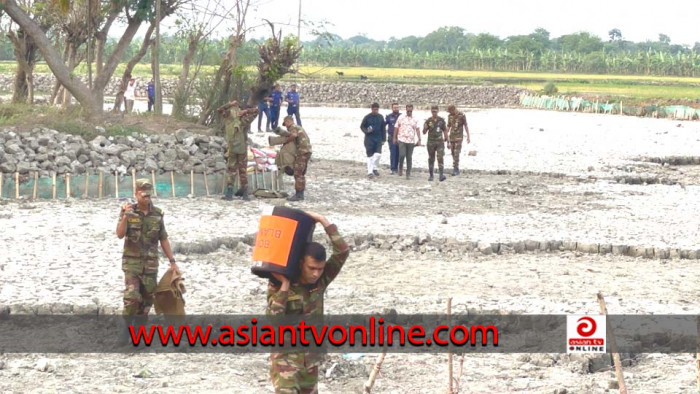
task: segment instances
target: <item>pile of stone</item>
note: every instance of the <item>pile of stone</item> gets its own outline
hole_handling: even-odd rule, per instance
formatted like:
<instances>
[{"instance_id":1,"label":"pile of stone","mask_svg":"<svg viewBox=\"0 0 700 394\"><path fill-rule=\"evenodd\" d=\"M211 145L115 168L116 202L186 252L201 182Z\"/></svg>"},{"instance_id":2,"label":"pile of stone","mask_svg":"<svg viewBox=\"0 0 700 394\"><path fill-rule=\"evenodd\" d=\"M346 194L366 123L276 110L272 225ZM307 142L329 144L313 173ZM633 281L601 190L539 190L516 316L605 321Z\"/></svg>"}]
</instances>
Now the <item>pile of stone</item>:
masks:
<instances>
[{"instance_id":1,"label":"pile of stone","mask_svg":"<svg viewBox=\"0 0 700 394\"><path fill-rule=\"evenodd\" d=\"M224 156L225 142L223 138L194 134L185 129L178 130L172 135L157 135L109 136L99 135L91 141L86 141L80 136L76 136L45 128L35 128L31 131L19 132L14 128L2 128L0 132L0 172L25 174L31 172L38 171L40 176L48 176L52 173L62 174L69 173L73 174L94 173L100 171L126 173L134 169L138 172L158 172L173 171L187 173L193 170L197 173L210 173L225 170L226 164Z\"/></svg>"}]
</instances>

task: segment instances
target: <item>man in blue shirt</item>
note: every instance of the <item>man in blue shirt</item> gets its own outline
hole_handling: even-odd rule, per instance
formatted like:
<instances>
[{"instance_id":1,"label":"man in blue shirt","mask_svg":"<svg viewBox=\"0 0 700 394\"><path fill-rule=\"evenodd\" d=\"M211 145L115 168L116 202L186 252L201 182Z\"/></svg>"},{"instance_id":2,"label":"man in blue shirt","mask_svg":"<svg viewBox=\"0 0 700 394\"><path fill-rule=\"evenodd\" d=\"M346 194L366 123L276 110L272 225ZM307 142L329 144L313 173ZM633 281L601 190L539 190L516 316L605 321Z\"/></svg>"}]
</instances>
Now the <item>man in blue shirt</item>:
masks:
<instances>
[{"instance_id":1,"label":"man in blue shirt","mask_svg":"<svg viewBox=\"0 0 700 394\"><path fill-rule=\"evenodd\" d=\"M374 102L371 106L371 113L365 116L361 123L360 128L365 135L364 142L367 158L367 176L371 179L379 175L378 168L381 155L382 146L386 139L386 123L384 117L379 112L379 104Z\"/></svg>"},{"instance_id":2,"label":"man in blue shirt","mask_svg":"<svg viewBox=\"0 0 700 394\"><path fill-rule=\"evenodd\" d=\"M401 114L398 109L398 103L394 102L391 106L393 112L385 116L387 126L388 142L389 147L390 151L390 158L391 174L393 175L397 174L398 170L399 153L398 144L393 144L393 136L395 124L398 118Z\"/></svg>"},{"instance_id":3,"label":"man in blue shirt","mask_svg":"<svg viewBox=\"0 0 700 394\"><path fill-rule=\"evenodd\" d=\"M155 88L153 79L151 79L147 86L148 104L148 112L151 112L152 108L154 108L155 98Z\"/></svg>"},{"instance_id":4,"label":"man in blue shirt","mask_svg":"<svg viewBox=\"0 0 700 394\"><path fill-rule=\"evenodd\" d=\"M303 126L300 119L299 108L299 94L296 89L297 85L292 83L291 90L287 92L285 100L288 104L287 111L288 115L294 115L296 119L297 126Z\"/></svg>"},{"instance_id":5,"label":"man in blue shirt","mask_svg":"<svg viewBox=\"0 0 700 394\"><path fill-rule=\"evenodd\" d=\"M283 99L283 95L280 88L280 84L275 84L272 92L269 97L270 106L270 110L271 124L272 129L276 129L278 127L280 111L281 106Z\"/></svg>"}]
</instances>

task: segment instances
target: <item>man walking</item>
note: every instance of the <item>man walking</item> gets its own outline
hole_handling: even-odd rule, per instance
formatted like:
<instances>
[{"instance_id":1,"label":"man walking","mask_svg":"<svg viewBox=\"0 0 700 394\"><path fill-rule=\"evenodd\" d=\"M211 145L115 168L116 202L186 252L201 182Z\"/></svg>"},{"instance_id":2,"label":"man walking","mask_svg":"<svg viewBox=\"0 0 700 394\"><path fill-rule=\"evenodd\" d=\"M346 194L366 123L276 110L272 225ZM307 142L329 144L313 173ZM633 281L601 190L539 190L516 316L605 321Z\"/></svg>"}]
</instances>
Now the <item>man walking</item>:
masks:
<instances>
[{"instance_id":1,"label":"man walking","mask_svg":"<svg viewBox=\"0 0 700 394\"><path fill-rule=\"evenodd\" d=\"M379 104L374 102L371 106L371 112L364 117L361 123L360 128L365 135L364 142L367 158L367 176L371 179L376 176L380 176L378 169L383 144L386 140L386 123L383 116L379 112Z\"/></svg>"},{"instance_id":2,"label":"man walking","mask_svg":"<svg viewBox=\"0 0 700 394\"><path fill-rule=\"evenodd\" d=\"M398 145L394 143L393 136L396 122L401 114L398 108L398 103L392 103L391 107L393 111L385 117L386 124L387 124L388 142L390 153L390 162L391 174L393 175L397 174L398 169L399 149Z\"/></svg>"},{"instance_id":3,"label":"man walking","mask_svg":"<svg viewBox=\"0 0 700 394\"><path fill-rule=\"evenodd\" d=\"M154 107L155 101L155 90L154 81L152 78L147 85L148 105L148 112L151 112Z\"/></svg>"},{"instance_id":4,"label":"man walking","mask_svg":"<svg viewBox=\"0 0 700 394\"><path fill-rule=\"evenodd\" d=\"M300 126L302 125L300 118L299 109L299 94L297 91L297 84L292 84L290 88L292 89L286 93L285 101L288 103L287 112L288 115L294 115L296 119L296 124Z\"/></svg>"},{"instance_id":5,"label":"man walking","mask_svg":"<svg viewBox=\"0 0 700 394\"><path fill-rule=\"evenodd\" d=\"M443 118L438 116L438 106L432 106L431 109L432 116L425 121L423 128L423 134L428 133L427 149L429 157L428 161L429 167L429 181L433 181L434 177L434 165L436 154L439 170L439 180L443 182L446 178L443 173L444 169L444 141L448 139L446 123Z\"/></svg>"},{"instance_id":6,"label":"man walking","mask_svg":"<svg viewBox=\"0 0 700 394\"><path fill-rule=\"evenodd\" d=\"M281 91L280 84L276 83L269 97L270 107L271 125L272 129L277 129L279 120L281 106L283 99L283 95Z\"/></svg>"},{"instance_id":7,"label":"man walking","mask_svg":"<svg viewBox=\"0 0 700 394\"><path fill-rule=\"evenodd\" d=\"M402 177L404 157L406 161L406 179L409 179L412 167L412 154L415 146L420 146L421 137L419 127L417 121L412 115L413 105L410 104L406 106L406 114L400 116L396 122L393 139L394 144L398 144L399 148L398 175Z\"/></svg>"},{"instance_id":8,"label":"man walking","mask_svg":"<svg viewBox=\"0 0 700 394\"><path fill-rule=\"evenodd\" d=\"M448 119L448 129L449 135L448 146L451 150L453 161L453 171L451 175L455 176L460 173L459 166L459 162L462 145L462 143L464 136L463 132L466 132L466 141L468 145L470 142L470 136L465 113L457 111L455 105L449 105L448 110L449 114Z\"/></svg>"},{"instance_id":9,"label":"man walking","mask_svg":"<svg viewBox=\"0 0 700 394\"><path fill-rule=\"evenodd\" d=\"M338 231L337 227L322 216L312 212L306 212L309 216L322 225L330 239L333 249L331 257L326 261L326 250L320 243L312 242L307 244L300 265L300 275L298 281L291 283L287 277L277 273L273 273L274 278L268 283L266 315L271 316L299 316L318 317L324 314L324 294L330 283L337 277L349 255L349 247ZM323 359L323 355L318 353L271 353L270 358L271 364L270 375L276 393L317 393L318 368Z\"/></svg>"},{"instance_id":10,"label":"man walking","mask_svg":"<svg viewBox=\"0 0 700 394\"><path fill-rule=\"evenodd\" d=\"M288 201L304 201L305 179L305 175L310 158L312 154L312 150L309 137L302 127L295 125L292 116L286 116L283 121L283 126L285 126L290 133L290 135L285 143L295 141L296 145L296 153L293 167L295 183L295 195L288 198Z\"/></svg>"},{"instance_id":11,"label":"man walking","mask_svg":"<svg viewBox=\"0 0 700 394\"><path fill-rule=\"evenodd\" d=\"M248 182L246 173L247 167L247 135L250 129L250 125L258 114L257 108L240 109L237 102L235 100L217 109L224 119L225 135L227 143L227 168L228 172L227 183L227 188L223 199L230 201L234 198L233 186L235 174L238 173L240 181L240 188L234 195L242 197L243 200L249 200L247 188Z\"/></svg>"}]
</instances>

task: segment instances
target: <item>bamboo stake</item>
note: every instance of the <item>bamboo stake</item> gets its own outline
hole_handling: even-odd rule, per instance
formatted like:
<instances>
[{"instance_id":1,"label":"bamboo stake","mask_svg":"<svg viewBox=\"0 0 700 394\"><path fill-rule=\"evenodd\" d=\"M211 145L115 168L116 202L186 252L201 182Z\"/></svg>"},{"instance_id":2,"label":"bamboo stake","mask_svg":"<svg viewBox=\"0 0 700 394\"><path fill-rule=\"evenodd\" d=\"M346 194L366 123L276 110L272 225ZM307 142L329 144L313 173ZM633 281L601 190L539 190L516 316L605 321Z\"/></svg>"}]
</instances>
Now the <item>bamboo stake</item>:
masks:
<instances>
[{"instance_id":1,"label":"bamboo stake","mask_svg":"<svg viewBox=\"0 0 700 394\"><path fill-rule=\"evenodd\" d=\"M191 170L190 177L190 193L193 197L194 195L194 174L193 170Z\"/></svg>"},{"instance_id":2,"label":"bamboo stake","mask_svg":"<svg viewBox=\"0 0 700 394\"><path fill-rule=\"evenodd\" d=\"M204 183L206 192L206 196L209 197L210 195L207 178L207 174L205 170L203 173L204 179Z\"/></svg>"},{"instance_id":3,"label":"bamboo stake","mask_svg":"<svg viewBox=\"0 0 700 394\"><path fill-rule=\"evenodd\" d=\"M448 353L448 376L449 382L448 393L451 394L454 392L453 389L453 355L450 349ZM451 326L451 309L452 299L450 296L447 300L447 308L448 326Z\"/></svg>"},{"instance_id":4,"label":"bamboo stake","mask_svg":"<svg viewBox=\"0 0 700 394\"><path fill-rule=\"evenodd\" d=\"M132 181L132 191L134 196L136 196L136 178L135 169L133 168L131 169Z\"/></svg>"},{"instance_id":5,"label":"bamboo stake","mask_svg":"<svg viewBox=\"0 0 700 394\"><path fill-rule=\"evenodd\" d=\"M257 166L254 166L254 174L253 187L253 191L258 189L258 175Z\"/></svg>"},{"instance_id":6,"label":"bamboo stake","mask_svg":"<svg viewBox=\"0 0 700 394\"><path fill-rule=\"evenodd\" d=\"M90 197L89 196L89 178L90 176L88 172L86 170L85 177L85 184L83 197L86 198Z\"/></svg>"},{"instance_id":7,"label":"bamboo stake","mask_svg":"<svg viewBox=\"0 0 700 394\"><path fill-rule=\"evenodd\" d=\"M153 170L151 172L152 185L152 189L154 197L157 197L157 192L155 178L155 174Z\"/></svg>"},{"instance_id":8,"label":"bamboo stake","mask_svg":"<svg viewBox=\"0 0 700 394\"><path fill-rule=\"evenodd\" d=\"M611 325L606 323L607 331L607 337L610 344L610 348L613 355L613 359L615 368L615 372L619 386L619 390L620 394L626 394L627 390L624 379L620 357L617 348L614 334ZM600 307L601 314L607 315L607 310L605 302L603 295L599 292L597 296ZM606 320L607 323L607 317Z\"/></svg>"},{"instance_id":9,"label":"bamboo stake","mask_svg":"<svg viewBox=\"0 0 700 394\"><path fill-rule=\"evenodd\" d=\"M35 171L34 174L34 181L32 197L34 201L35 200L37 199L38 191L38 171Z\"/></svg>"},{"instance_id":10,"label":"bamboo stake","mask_svg":"<svg viewBox=\"0 0 700 394\"><path fill-rule=\"evenodd\" d=\"M230 176L225 170L222 174L222 194L225 194L226 185L227 177ZM235 179L234 177L234 181L235 183Z\"/></svg>"},{"instance_id":11,"label":"bamboo stake","mask_svg":"<svg viewBox=\"0 0 700 394\"><path fill-rule=\"evenodd\" d=\"M65 175L66 191L66 198L70 198L70 173L66 173Z\"/></svg>"},{"instance_id":12,"label":"bamboo stake","mask_svg":"<svg viewBox=\"0 0 700 394\"><path fill-rule=\"evenodd\" d=\"M0 199L2 198L3 190L3 174L4 173L0 172Z\"/></svg>"},{"instance_id":13,"label":"bamboo stake","mask_svg":"<svg viewBox=\"0 0 700 394\"><path fill-rule=\"evenodd\" d=\"M52 174L52 199L56 199L56 191L57 185L56 178L56 174L54 171Z\"/></svg>"},{"instance_id":14,"label":"bamboo stake","mask_svg":"<svg viewBox=\"0 0 700 394\"><path fill-rule=\"evenodd\" d=\"M115 198L119 199L119 187L118 185L119 177L117 172L114 173L115 177Z\"/></svg>"},{"instance_id":15,"label":"bamboo stake","mask_svg":"<svg viewBox=\"0 0 700 394\"><path fill-rule=\"evenodd\" d=\"M171 179L171 183L172 195L173 199L175 196L175 186L174 177L174 173L172 170L170 173Z\"/></svg>"},{"instance_id":16,"label":"bamboo stake","mask_svg":"<svg viewBox=\"0 0 700 394\"><path fill-rule=\"evenodd\" d=\"M697 377L697 385L699 392L700 390L700 317L699 315L696 319L697 333L698 334L697 339L697 350L696 357Z\"/></svg>"},{"instance_id":17,"label":"bamboo stake","mask_svg":"<svg viewBox=\"0 0 700 394\"><path fill-rule=\"evenodd\" d=\"M386 355L386 347L385 347L382 354L378 357L368 379L364 385L364 393L367 394L371 393L371 390L373 386L382 364Z\"/></svg>"},{"instance_id":18,"label":"bamboo stake","mask_svg":"<svg viewBox=\"0 0 700 394\"><path fill-rule=\"evenodd\" d=\"M15 199L19 199L19 173L17 172L15 172Z\"/></svg>"},{"instance_id":19,"label":"bamboo stake","mask_svg":"<svg viewBox=\"0 0 700 394\"><path fill-rule=\"evenodd\" d=\"M265 174L266 172L264 170L260 173L262 173L262 181L263 189L264 189L268 188L266 187L265 178Z\"/></svg>"},{"instance_id":20,"label":"bamboo stake","mask_svg":"<svg viewBox=\"0 0 700 394\"><path fill-rule=\"evenodd\" d=\"M102 199L103 195L103 171L100 170L99 175L98 194L98 198L101 199Z\"/></svg>"}]
</instances>

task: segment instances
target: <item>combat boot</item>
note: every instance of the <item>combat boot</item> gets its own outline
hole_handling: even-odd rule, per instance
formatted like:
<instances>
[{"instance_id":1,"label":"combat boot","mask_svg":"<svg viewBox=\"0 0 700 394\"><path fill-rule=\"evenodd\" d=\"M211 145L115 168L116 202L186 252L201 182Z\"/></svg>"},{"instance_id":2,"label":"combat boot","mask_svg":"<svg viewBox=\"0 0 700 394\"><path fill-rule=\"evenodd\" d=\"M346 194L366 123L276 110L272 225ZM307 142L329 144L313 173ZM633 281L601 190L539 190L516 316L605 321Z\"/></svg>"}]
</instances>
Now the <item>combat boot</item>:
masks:
<instances>
[{"instance_id":1,"label":"combat boot","mask_svg":"<svg viewBox=\"0 0 700 394\"><path fill-rule=\"evenodd\" d=\"M124 315L118 325L118 337L116 347L125 347L131 345L131 337L130 333L129 326L133 324L134 318L135 316L128 315Z\"/></svg>"},{"instance_id":2,"label":"combat boot","mask_svg":"<svg viewBox=\"0 0 700 394\"><path fill-rule=\"evenodd\" d=\"M250 201L250 198L247 189L243 189L243 191L241 195L241 199L245 201Z\"/></svg>"},{"instance_id":3,"label":"combat boot","mask_svg":"<svg viewBox=\"0 0 700 394\"><path fill-rule=\"evenodd\" d=\"M451 175L451 176L455 176L458 175L459 171L457 167L455 167L452 172Z\"/></svg>"},{"instance_id":4,"label":"combat boot","mask_svg":"<svg viewBox=\"0 0 700 394\"><path fill-rule=\"evenodd\" d=\"M227 187L224 197L222 197L222 200L230 201L233 200L233 194L234 196L233 188L229 186L230 187Z\"/></svg>"},{"instance_id":5,"label":"combat boot","mask_svg":"<svg viewBox=\"0 0 700 394\"><path fill-rule=\"evenodd\" d=\"M287 199L287 201L303 201L304 199L304 190L302 190L297 192L292 196Z\"/></svg>"},{"instance_id":6,"label":"combat boot","mask_svg":"<svg viewBox=\"0 0 700 394\"><path fill-rule=\"evenodd\" d=\"M429 171L429 176L428 181L433 181L434 179L433 171L431 168Z\"/></svg>"},{"instance_id":7,"label":"combat boot","mask_svg":"<svg viewBox=\"0 0 700 394\"><path fill-rule=\"evenodd\" d=\"M247 192L247 188L245 187L241 187L235 192L235 196L241 197Z\"/></svg>"},{"instance_id":8,"label":"combat boot","mask_svg":"<svg viewBox=\"0 0 700 394\"><path fill-rule=\"evenodd\" d=\"M443 169L439 169L439 181L441 182L445 180L446 180L446 178L443 173Z\"/></svg>"}]
</instances>

